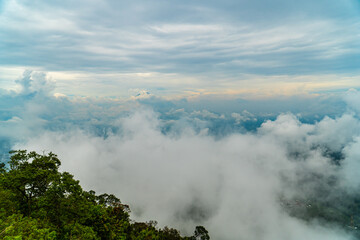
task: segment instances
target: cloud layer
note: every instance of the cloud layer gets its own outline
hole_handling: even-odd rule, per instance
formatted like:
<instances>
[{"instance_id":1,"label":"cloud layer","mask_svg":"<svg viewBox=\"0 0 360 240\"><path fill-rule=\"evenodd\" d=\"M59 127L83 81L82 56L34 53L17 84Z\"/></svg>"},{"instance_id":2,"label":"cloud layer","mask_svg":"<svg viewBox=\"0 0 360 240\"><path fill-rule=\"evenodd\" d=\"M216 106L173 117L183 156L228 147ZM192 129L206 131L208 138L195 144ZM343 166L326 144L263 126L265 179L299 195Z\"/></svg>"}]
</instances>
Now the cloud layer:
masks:
<instances>
[{"instance_id":1,"label":"cloud layer","mask_svg":"<svg viewBox=\"0 0 360 240\"><path fill-rule=\"evenodd\" d=\"M317 197L319 186L329 199L341 191L351 193L359 189L360 180L354 171L358 165L358 141L352 138L359 135L359 121L351 115L345 115L338 119L326 119L314 125L301 124L294 115L281 115L274 121L267 121L258 130L258 134L236 134L217 140L203 132L196 134L190 129L186 130L179 136L164 135L159 130L159 120L153 111L140 111L118 121L124 133L112 135L106 138L93 136L82 131L62 132L46 132L39 137L16 147L38 150L51 150L58 153L63 162L63 169L73 172L86 188L102 192L113 192L120 196L124 202L130 203L135 218L139 220L156 219L162 225L166 223L179 228L185 233L191 233L194 225L203 224L209 229L214 239L301 239L305 236L310 239L352 239L344 231L334 228L330 229L314 222L310 224L289 216L281 206L280 196L290 199L297 198L307 199ZM341 168L333 163L331 158L326 156L325 149L333 151L343 151L345 158ZM334 185L328 185L327 181L334 176L340 180ZM344 131L345 124L350 131Z\"/></svg>"},{"instance_id":2,"label":"cloud layer","mask_svg":"<svg viewBox=\"0 0 360 240\"><path fill-rule=\"evenodd\" d=\"M1 114L0 131L2 155L6 158L5 152L11 148L23 148L39 151L52 151L58 154L63 163L62 169L73 173L85 188L100 192L114 193L131 206L133 218L140 220L157 220L161 226L165 224L181 229L183 234L191 234L195 225L205 225L214 239L302 239L306 237L310 239L352 239L350 233L339 226L325 224L321 222L306 222L290 215L284 204L299 200L304 202L311 201L335 202L340 196L354 197L360 186L360 180L357 175L360 138L360 128L358 103L360 95L356 90L348 91L342 103L338 98L323 98L270 100L266 102L235 100L211 101L207 99L192 101L187 100L169 101L152 95L142 90L134 90L134 97L127 101L112 99L71 98L54 93L54 84L44 73L27 71L18 81L18 91L3 91L1 95ZM313 103L313 107L298 108L299 103ZM322 105L326 110L319 116L315 116ZM327 113L334 113L329 117L323 117Z\"/></svg>"},{"instance_id":3,"label":"cloud layer","mask_svg":"<svg viewBox=\"0 0 360 240\"><path fill-rule=\"evenodd\" d=\"M10 0L3 2L0 11L0 47L2 51L0 58L0 64L7 76L17 68L29 68L51 72L62 84L61 92L68 94L109 95L126 94L127 89L144 87L153 91L161 87L165 89L162 94L173 95L185 94L190 90L224 93L232 89L249 93L261 87L269 95L276 88L282 88L278 94L302 93L301 89L293 90L294 86L280 86L284 82L289 85L294 85L294 81L299 82L294 88L304 88L308 92L313 90L330 89L339 84L338 88L349 87L358 87L359 39L359 4L356 0L336 1L311 1L291 2L279 0L270 2L263 0L254 2L246 0L236 1L183 1L169 4L165 1L160 1L156 4L150 4L146 1L79 1L75 4L71 1L52 2ZM350 76L356 79L346 82Z\"/></svg>"}]
</instances>

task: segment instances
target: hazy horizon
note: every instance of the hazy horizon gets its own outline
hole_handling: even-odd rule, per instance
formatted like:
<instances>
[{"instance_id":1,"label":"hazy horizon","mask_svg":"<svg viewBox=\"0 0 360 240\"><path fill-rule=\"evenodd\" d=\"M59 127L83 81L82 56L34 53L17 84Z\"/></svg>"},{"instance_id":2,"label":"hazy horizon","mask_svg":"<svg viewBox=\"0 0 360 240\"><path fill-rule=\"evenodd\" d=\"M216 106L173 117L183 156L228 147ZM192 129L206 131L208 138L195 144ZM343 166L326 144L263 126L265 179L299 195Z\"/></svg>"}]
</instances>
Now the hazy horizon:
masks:
<instances>
[{"instance_id":1,"label":"hazy horizon","mask_svg":"<svg viewBox=\"0 0 360 240\"><path fill-rule=\"evenodd\" d=\"M339 211L347 205L338 199L359 199L360 179L358 174L360 150L360 2L355 0L335 1L231 0L221 1L114 1L48 1L6 0L0 2L0 155L6 161L10 149L24 149L57 153L62 161L62 170L72 172L86 189L115 194L132 209L132 218L141 221L157 220L160 226L168 225L180 229L182 234L190 234L196 225L206 226L212 239L285 239L357 239L348 226L316 217L306 220L286 209L286 204L336 203ZM352 214L350 220L360 225L360 211Z\"/></svg>"}]
</instances>

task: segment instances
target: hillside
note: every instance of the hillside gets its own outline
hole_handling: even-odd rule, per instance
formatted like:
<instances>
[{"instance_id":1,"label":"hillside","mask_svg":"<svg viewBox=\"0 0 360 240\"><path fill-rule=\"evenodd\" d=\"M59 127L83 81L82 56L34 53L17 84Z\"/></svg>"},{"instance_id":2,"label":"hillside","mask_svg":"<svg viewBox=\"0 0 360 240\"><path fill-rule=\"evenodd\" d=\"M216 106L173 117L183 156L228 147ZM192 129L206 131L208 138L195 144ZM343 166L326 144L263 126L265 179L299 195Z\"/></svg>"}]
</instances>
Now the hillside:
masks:
<instances>
[{"instance_id":1,"label":"hillside","mask_svg":"<svg viewBox=\"0 0 360 240\"><path fill-rule=\"evenodd\" d=\"M84 191L78 182L69 172L60 172L59 167L61 163L57 156L51 152L47 155L23 150L11 151L9 163L0 163L0 239L7 239L113 239L130 239L135 240L140 239L179 240L193 240L197 239L206 240L210 238L206 229L201 226L196 226L193 236L185 237L181 236L179 231L170 227L156 228L156 221L142 222L135 222L129 218L130 209L128 205L121 203L120 199L111 194L96 195L94 191Z\"/></svg>"}]
</instances>

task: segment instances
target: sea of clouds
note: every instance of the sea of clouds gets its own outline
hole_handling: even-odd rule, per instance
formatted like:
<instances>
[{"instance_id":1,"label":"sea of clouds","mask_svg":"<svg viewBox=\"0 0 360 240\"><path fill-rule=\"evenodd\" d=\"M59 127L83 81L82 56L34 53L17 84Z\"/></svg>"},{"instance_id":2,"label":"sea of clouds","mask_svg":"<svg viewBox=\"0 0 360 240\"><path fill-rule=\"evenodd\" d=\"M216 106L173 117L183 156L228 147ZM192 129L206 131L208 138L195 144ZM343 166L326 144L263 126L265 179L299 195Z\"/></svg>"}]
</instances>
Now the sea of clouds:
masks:
<instances>
[{"instance_id":1,"label":"sea of clouds","mask_svg":"<svg viewBox=\"0 0 360 240\"><path fill-rule=\"evenodd\" d=\"M326 117L307 123L301 120L301 116L290 111L266 118L250 113L251 109L229 113L213 112L208 109L188 111L184 108L176 109L171 105L171 111L164 112L138 101L127 102L100 99L72 98L53 94L54 87L45 74L28 72L18 82L21 88L18 92L2 90L0 133L2 156L6 158L5 150L12 148L55 152L62 161L62 170L71 172L86 190L94 189L97 193L113 193L121 198L122 202L130 205L132 217L140 221L157 220L160 227L166 225L180 229L182 234L191 234L196 225L204 225L209 231L212 239L265 239L269 240L290 239L353 239L351 233L338 226L316 220L306 222L290 215L283 207L283 200L306 199L336 200L340 195L353 196L360 188L360 179L358 172L360 165L360 123L359 119L360 93L351 89L342 96L346 106L339 116ZM249 121L256 122L251 130L238 126ZM223 122L229 126L219 131L210 130ZM227 134L220 134L222 130Z\"/></svg>"}]
</instances>

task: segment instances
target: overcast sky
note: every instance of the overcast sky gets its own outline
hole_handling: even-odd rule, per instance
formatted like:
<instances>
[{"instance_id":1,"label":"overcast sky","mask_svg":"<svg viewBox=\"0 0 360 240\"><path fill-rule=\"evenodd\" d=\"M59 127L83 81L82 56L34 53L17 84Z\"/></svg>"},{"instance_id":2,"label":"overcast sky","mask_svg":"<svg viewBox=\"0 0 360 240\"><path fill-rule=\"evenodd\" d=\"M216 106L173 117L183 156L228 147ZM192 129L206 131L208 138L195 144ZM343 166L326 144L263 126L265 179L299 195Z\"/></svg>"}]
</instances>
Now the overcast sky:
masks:
<instances>
[{"instance_id":1,"label":"overcast sky","mask_svg":"<svg viewBox=\"0 0 360 240\"><path fill-rule=\"evenodd\" d=\"M191 234L196 225L205 225L213 239L276 239L325 239L348 240L353 238L343 229L315 222L307 223L291 216L284 211L279 196L290 200L311 197L322 199L317 189L325 189L331 202L360 192L360 179L357 171L360 167L360 0L213 0L133 1L110 0L0 0L0 160L6 160L10 149L21 149L56 152L63 162L63 170L70 171L86 189L117 194L124 203L131 204L132 217L140 221L157 220L160 226L168 225L179 228L183 234ZM342 161L339 165L333 162L336 156Z\"/></svg>"},{"instance_id":2,"label":"overcast sky","mask_svg":"<svg viewBox=\"0 0 360 240\"><path fill-rule=\"evenodd\" d=\"M299 95L330 91L345 90L359 87L360 41L360 5L358 0L297 1L281 0L270 1L266 0L182 1L103 1L97 0L71 1L1 0L0 8L0 88L15 89L14 80L18 79L26 69L48 72L49 77L56 82L56 92L69 95L126 97L136 91L146 90L157 95L169 97L185 97L208 94L237 95L256 98L278 95Z\"/></svg>"}]
</instances>

